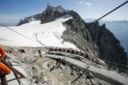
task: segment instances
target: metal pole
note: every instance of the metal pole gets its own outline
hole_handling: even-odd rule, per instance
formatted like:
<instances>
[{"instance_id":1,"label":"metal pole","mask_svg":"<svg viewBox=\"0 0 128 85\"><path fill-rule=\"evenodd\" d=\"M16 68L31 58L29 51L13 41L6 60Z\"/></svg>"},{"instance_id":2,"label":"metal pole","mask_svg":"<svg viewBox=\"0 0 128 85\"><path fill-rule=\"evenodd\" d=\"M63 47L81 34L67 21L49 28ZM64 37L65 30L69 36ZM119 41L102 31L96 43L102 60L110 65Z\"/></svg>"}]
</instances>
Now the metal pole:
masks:
<instances>
[{"instance_id":1,"label":"metal pole","mask_svg":"<svg viewBox=\"0 0 128 85\"><path fill-rule=\"evenodd\" d=\"M1 76L1 84L4 85L8 85L5 74L2 78Z\"/></svg>"},{"instance_id":2,"label":"metal pole","mask_svg":"<svg viewBox=\"0 0 128 85\"><path fill-rule=\"evenodd\" d=\"M103 16L93 22L96 22L108 15L119 8L128 3L128 0L126 1L120 5L113 9L107 13L103 15Z\"/></svg>"}]
</instances>

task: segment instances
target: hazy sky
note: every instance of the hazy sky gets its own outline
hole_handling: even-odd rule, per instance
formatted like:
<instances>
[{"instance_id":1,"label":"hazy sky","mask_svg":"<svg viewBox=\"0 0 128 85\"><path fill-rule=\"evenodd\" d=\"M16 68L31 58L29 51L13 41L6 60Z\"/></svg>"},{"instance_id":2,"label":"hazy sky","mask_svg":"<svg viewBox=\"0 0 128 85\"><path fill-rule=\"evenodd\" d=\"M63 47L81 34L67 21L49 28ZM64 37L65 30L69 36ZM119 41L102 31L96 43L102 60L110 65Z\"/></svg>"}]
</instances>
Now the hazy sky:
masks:
<instances>
[{"instance_id":1,"label":"hazy sky","mask_svg":"<svg viewBox=\"0 0 128 85\"><path fill-rule=\"evenodd\" d=\"M66 9L72 9L76 11L84 18L96 18L94 19L98 18L107 12L116 7L122 3L126 1L127 0L0 0L0 22L10 24L16 23L20 20L18 19L22 19L26 16L28 16L43 12L47 6L48 2L49 3L54 6L61 5ZM128 4L126 4L126 5L117 10L116 11L105 18L103 19L106 20L128 20Z\"/></svg>"}]
</instances>

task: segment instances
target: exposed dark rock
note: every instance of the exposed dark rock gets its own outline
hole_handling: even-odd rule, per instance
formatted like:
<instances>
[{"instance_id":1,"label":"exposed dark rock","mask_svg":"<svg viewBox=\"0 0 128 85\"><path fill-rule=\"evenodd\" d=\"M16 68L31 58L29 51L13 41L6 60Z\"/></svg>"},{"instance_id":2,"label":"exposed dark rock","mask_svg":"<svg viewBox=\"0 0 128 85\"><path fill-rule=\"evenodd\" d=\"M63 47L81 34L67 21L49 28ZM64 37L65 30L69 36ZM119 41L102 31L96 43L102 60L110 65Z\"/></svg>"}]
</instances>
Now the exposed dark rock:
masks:
<instances>
[{"instance_id":1,"label":"exposed dark rock","mask_svg":"<svg viewBox=\"0 0 128 85\"><path fill-rule=\"evenodd\" d=\"M95 55L97 58L98 54L98 50L96 45L92 40L91 36L88 30L85 25L84 21L80 18L78 14L74 14L76 12L72 11L69 13L72 17L73 16L73 19L67 20L69 21L64 22L64 26L65 25L67 29L63 34L62 38L66 41L68 41L74 43L77 47L85 52L87 52L89 55L94 57ZM74 15L72 15L73 13Z\"/></svg>"},{"instance_id":2,"label":"exposed dark rock","mask_svg":"<svg viewBox=\"0 0 128 85\"><path fill-rule=\"evenodd\" d=\"M96 23L88 23L88 24L86 23L87 28L89 31L91 35L93 40L97 45L98 46L100 51L99 52L101 56L105 61L111 65L112 65L114 64L120 66L118 67L122 67L126 66L127 62L126 59L127 61L126 53L125 53L123 48L120 44L120 43L112 33L106 28L105 24L104 23L101 27L98 22L94 22Z\"/></svg>"},{"instance_id":3,"label":"exposed dark rock","mask_svg":"<svg viewBox=\"0 0 128 85\"><path fill-rule=\"evenodd\" d=\"M25 50L23 49L19 49L18 52L25 53Z\"/></svg>"},{"instance_id":4,"label":"exposed dark rock","mask_svg":"<svg viewBox=\"0 0 128 85\"><path fill-rule=\"evenodd\" d=\"M46 23L54 20L65 15L66 15L66 10L65 10L60 6L55 7L48 5L46 10L43 12L42 16L41 23Z\"/></svg>"},{"instance_id":5,"label":"exposed dark rock","mask_svg":"<svg viewBox=\"0 0 128 85\"><path fill-rule=\"evenodd\" d=\"M39 20L41 20L42 14L35 14L37 15L33 15L29 17L25 17L22 21L22 18L17 25L18 26L23 24L28 23L32 21Z\"/></svg>"}]
</instances>

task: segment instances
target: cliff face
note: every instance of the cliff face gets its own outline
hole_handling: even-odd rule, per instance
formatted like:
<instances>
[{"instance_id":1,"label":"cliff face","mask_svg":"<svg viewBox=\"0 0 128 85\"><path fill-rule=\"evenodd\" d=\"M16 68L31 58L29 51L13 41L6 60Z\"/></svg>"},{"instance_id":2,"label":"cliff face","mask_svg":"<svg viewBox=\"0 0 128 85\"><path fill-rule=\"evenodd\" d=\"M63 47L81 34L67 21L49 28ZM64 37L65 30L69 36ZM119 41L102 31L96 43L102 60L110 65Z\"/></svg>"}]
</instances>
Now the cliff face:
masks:
<instances>
[{"instance_id":1,"label":"cliff face","mask_svg":"<svg viewBox=\"0 0 128 85\"><path fill-rule=\"evenodd\" d=\"M68 41L74 43L77 47L85 52L86 52L92 57L99 57L103 59L107 63L110 65L116 65L118 64L122 66L126 66L127 61L126 54L124 51L124 50L120 44L120 43L112 33L107 29L105 25L100 26L98 22L94 23L85 23L81 17L75 12L72 10L65 10L60 6L56 7L48 6L46 10L43 12L42 16L41 23L44 23L55 20L56 19L59 17L62 17L67 15L72 17L73 18L63 23L66 27L67 29L63 34L62 38L66 41Z\"/></svg>"},{"instance_id":2,"label":"cliff face","mask_svg":"<svg viewBox=\"0 0 128 85\"><path fill-rule=\"evenodd\" d=\"M91 35L86 26L84 21L82 19L76 12L72 11L68 12L68 14L72 16L72 19L69 20L63 23L66 27L67 29L63 34L62 38L66 41L68 41L74 43L77 47L85 52L92 58L98 57L99 56L98 49L97 45L93 42Z\"/></svg>"},{"instance_id":3,"label":"cliff face","mask_svg":"<svg viewBox=\"0 0 128 85\"><path fill-rule=\"evenodd\" d=\"M104 23L101 27L98 22L94 22L96 23L86 23L87 28L89 31L91 35L93 41L95 42L99 49L99 53L102 59L104 59L108 64L112 65L114 64L119 66L120 67L124 67L123 65L127 66L126 65L127 63L126 59L127 61L126 53L125 53L123 48L120 44L120 43L112 33L106 28L105 24Z\"/></svg>"}]
</instances>

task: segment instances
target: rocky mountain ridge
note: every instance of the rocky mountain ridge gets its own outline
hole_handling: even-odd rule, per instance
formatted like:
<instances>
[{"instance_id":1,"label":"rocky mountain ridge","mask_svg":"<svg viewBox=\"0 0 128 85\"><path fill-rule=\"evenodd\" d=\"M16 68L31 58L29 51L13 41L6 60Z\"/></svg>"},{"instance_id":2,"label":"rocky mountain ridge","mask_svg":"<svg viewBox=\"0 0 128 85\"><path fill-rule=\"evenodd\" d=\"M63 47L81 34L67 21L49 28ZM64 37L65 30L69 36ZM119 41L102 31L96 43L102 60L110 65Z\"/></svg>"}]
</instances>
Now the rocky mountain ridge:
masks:
<instances>
[{"instance_id":1,"label":"rocky mountain ridge","mask_svg":"<svg viewBox=\"0 0 128 85\"><path fill-rule=\"evenodd\" d=\"M66 10L64 9L60 6L55 7L53 6L48 5L47 9L41 14L40 13L39 17L40 15L39 20L41 20L41 24L53 21L58 18L61 17L67 16L71 16L73 18L63 23L64 25L67 29L63 34L61 38L63 38L65 42L66 41L70 42L74 44L80 49L86 53L93 58L94 57L98 57L103 59L107 63L111 66L113 65L114 67L117 63L119 66L118 65L119 69L121 66L125 67L127 63L126 54L124 51L124 50L120 44L120 43L112 33L107 29L105 25L100 26L98 22L94 23L88 23L84 22L84 21L79 15L79 14L72 10ZM28 20L28 22L30 18L31 19L29 16Z\"/></svg>"}]
</instances>

